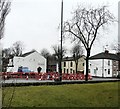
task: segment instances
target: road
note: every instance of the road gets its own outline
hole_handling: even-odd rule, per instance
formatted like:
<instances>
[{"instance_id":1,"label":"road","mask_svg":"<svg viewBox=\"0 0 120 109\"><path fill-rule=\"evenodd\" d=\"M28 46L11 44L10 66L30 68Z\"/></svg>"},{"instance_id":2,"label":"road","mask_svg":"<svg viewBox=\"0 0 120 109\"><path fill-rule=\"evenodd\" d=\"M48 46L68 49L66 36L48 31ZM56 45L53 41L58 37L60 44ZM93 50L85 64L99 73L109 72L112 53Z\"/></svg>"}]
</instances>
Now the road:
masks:
<instances>
[{"instance_id":1,"label":"road","mask_svg":"<svg viewBox=\"0 0 120 109\"><path fill-rule=\"evenodd\" d=\"M7 80L3 81L5 80L1 80L2 83L29 83L42 82L54 82L54 80L42 80L28 79L29 80L23 79L9 79ZM117 78L97 78L93 77L92 80L87 80L90 81L105 81L112 80L110 81L115 80L120 80L120 77L119 79ZM71 82L76 81L86 81L84 80L62 80L62 82L66 82L73 81Z\"/></svg>"}]
</instances>

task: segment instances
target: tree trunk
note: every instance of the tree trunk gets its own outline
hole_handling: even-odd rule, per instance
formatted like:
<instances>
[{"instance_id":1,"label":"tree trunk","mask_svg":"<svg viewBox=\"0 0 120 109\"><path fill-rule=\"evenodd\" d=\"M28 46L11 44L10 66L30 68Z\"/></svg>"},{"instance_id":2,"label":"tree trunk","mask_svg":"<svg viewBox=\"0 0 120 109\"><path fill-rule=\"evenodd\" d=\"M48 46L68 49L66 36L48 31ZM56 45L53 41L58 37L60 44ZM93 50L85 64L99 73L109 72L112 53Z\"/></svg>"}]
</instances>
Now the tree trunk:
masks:
<instances>
[{"instance_id":1,"label":"tree trunk","mask_svg":"<svg viewBox=\"0 0 120 109\"><path fill-rule=\"evenodd\" d=\"M76 64L76 72L77 74L78 62L75 62Z\"/></svg>"},{"instance_id":2,"label":"tree trunk","mask_svg":"<svg viewBox=\"0 0 120 109\"><path fill-rule=\"evenodd\" d=\"M59 61L59 72L60 76L59 81L62 81L62 70L61 61Z\"/></svg>"},{"instance_id":3,"label":"tree trunk","mask_svg":"<svg viewBox=\"0 0 120 109\"><path fill-rule=\"evenodd\" d=\"M86 70L85 81L88 81L88 77L89 69L89 59L90 53L90 49L88 47L87 51L86 64Z\"/></svg>"},{"instance_id":4,"label":"tree trunk","mask_svg":"<svg viewBox=\"0 0 120 109\"><path fill-rule=\"evenodd\" d=\"M46 67L47 65L46 71L48 74L48 56L47 58L46 62L47 60L47 64Z\"/></svg>"}]
</instances>

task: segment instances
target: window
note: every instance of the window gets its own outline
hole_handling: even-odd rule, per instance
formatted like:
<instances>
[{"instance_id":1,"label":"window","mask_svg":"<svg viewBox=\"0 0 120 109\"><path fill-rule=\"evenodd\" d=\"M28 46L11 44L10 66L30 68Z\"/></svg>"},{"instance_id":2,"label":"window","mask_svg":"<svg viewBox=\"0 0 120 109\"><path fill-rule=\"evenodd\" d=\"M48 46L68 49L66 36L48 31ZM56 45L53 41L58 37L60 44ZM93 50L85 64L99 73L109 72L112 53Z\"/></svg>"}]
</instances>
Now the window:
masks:
<instances>
[{"instance_id":1,"label":"window","mask_svg":"<svg viewBox=\"0 0 120 109\"><path fill-rule=\"evenodd\" d=\"M72 63L71 61L70 66L73 67L73 62Z\"/></svg>"},{"instance_id":2,"label":"window","mask_svg":"<svg viewBox=\"0 0 120 109\"><path fill-rule=\"evenodd\" d=\"M66 69L64 67L64 73L66 73Z\"/></svg>"},{"instance_id":3,"label":"window","mask_svg":"<svg viewBox=\"0 0 120 109\"><path fill-rule=\"evenodd\" d=\"M116 64L116 61L113 61L113 65L116 66L117 62Z\"/></svg>"},{"instance_id":4,"label":"window","mask_svg":"<svg viewBox=\"0 0 120 109\"><path fill-rule=\"evenodd\" d=\"M68 74L68 70L67 68L67 72Z\"/></svg>"},{"instance_id":5,"label":"window","mask_svg":"<svg viewBox=\"0 0 120 109\"><path fill-rule=\"evenodd\" d=\"M90 73L90 69L88 69L88 73Z\"/></svg>"},{"instance_id":6,"label":"window","mask_svg":"<svg viewBox=\"0 0 120 109\"><path fill-rule=\"evenodd\" d=\"M96 69L94 69L94 74L96 74Z\"/></svg>"},{"instance_id":7,"label":"window","mask_svg":"<svg viewBox=\"0 0 120 109\"><path fill-rule=\"evenodd\" d=\"M70 69L70 73L72 73L72 69Z\"/></svg>"},{"instance_id":8,"label":"window","mask_svg":"<svg viewBox=\"0 0 120 109\"><path fill-rule=\"evenodd\" d=\"M84 62L83 65L84 67Z\"/></svg>"},{"instance_id":9,"label":"window","mask_svg":"<svg viewBox=\"0 0 120 109\"><path fill-rule=\"evenodd\" d=\"M64 62L64 67L66 67L66 62Z\"/></svg>"},{"instance_id":10,"label":"window","mask_svg":"<svg viewBox=\"0 0 120 109\"><path fill-rule=\"evenodd\" d=\"M110 67L110 60L108 60L108 64Z\"/></svg>"},{"instance_id":11,"label":"window","mask_svg":"<svg viewBox=\"0 0 120 109\"><path fill-rule=\"evenodd\" d=\"M108 69L108 74L110 74L110 69Z\"/></svg>"}]
</instances>

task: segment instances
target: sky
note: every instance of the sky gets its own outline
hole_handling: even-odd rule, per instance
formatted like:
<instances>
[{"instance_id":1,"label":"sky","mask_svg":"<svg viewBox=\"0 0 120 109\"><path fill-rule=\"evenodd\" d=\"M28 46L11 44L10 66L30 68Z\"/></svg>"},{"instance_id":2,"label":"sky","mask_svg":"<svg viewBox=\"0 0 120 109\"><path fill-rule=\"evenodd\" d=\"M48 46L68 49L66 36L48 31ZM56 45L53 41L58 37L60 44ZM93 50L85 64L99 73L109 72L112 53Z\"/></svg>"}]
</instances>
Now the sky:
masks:
<instances>
[{"instance_id":1,"label":"sky","mask_svg":"<svg viewBox=\"0 0 120 109\"><path fill-rule=\"evenodd\" d=\"M2 40L3 48L6 48L11 47L14 42L18 41L22 41L24 45L24 52L27 52L33 49L35 49L39 52L44 48L48 49L50 52L54 52L52 50L52 46L60 44L60 29L57 28L59 27L61 20L61 0L12 0L11 10L6 19L5 32L4 38ZM104 5L108 5L109 7L110 12L114 14L117 20L118 18L118 1L120 0L63 0L63 21L65 21L72 18L72 14L70 13L79 5L86 7L91 6L96 7ZM91 55L93 55L97 53L102 52L105 47L105 45L108 45L107 48L112 51L111 48L111 44L117 43L118 35L118 27L117 23L112 24L114 25L107 26L109 27L105 31L101 31L100 37L96 39L96 40L92 48L92 52ZM66 35L66 40L63 44L66 48L70 50L73 45L73 42L72 44L69 38L68 40ZM69 51L68 54L69 56Z\"/></svg>"}]
</instances>

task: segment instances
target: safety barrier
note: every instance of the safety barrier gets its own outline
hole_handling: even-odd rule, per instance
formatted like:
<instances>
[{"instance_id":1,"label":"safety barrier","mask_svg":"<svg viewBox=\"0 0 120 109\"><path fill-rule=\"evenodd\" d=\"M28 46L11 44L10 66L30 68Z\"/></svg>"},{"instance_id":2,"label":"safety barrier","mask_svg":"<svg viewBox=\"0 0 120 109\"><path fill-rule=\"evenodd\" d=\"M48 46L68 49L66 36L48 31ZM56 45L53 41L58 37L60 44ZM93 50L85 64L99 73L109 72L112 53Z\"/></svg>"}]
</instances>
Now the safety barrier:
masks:
<instances>
[{"instance_id":1,"label":"safety barrier","mask_svg":"<svg viewBox=\"0 0 120 109\"><path fill-rule=\"evenodd\" d=\"M30 72L30 73L16 72L6 72L2 73L2 75L3 79L18 78L24 79L28 80L29 78L39 80L54 80L59 78L60 76L58 72L54 72L44 73ZM85 79L85 75L81 73L73 74L69 74L63 73L62 76L62 80L84 80ZM88 79L91 80L92 78L92 76L90 75L88 75Z\"/></svg>"}]
</instances>

